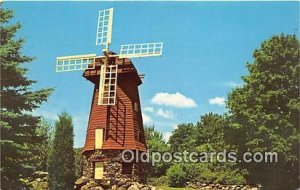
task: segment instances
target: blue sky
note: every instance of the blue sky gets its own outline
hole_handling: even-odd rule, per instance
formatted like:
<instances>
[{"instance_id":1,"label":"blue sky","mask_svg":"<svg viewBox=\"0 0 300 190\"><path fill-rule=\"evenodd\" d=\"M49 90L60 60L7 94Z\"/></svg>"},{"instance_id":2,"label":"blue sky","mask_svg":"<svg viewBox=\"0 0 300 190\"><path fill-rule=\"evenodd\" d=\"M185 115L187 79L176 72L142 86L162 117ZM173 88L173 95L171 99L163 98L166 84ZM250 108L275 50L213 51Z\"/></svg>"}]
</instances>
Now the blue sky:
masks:
<instances>
[{"instance_id":1,"label":"blue sky","mask_svg":"<svg viewBox=\"0 0 300 190\"><path fill-rule=\"evenodd\" d=\"M118 52L121 44L152 42L164 42L163 57L158 57L137 59L133 60L139 72L146 74L144 82L139 89L144 115L144 123L148 125L153 124L167 139L176 124L186 122L197 122L200 116L208 112L222 113L226 111L223 101L234 86L242 83L240 76L247 74L245 64L253 60L252 56L253 50L259 47L261 42L277 34L299 34L299 2L293 2L132 2L5 2L4 6L15 10L15 17L12 22L20 21L24 27L18 32L17 37L24 37L26 41L23 50L24 54L35 56L36 60L28 65L30 78L39 81L33 88L55 87L55 92L49 99L36 113L42 115L51 121L55 120L57 114L65 110L74 117L75 147L81 147L84 143L93 87L92 83L81 77L82 72L55 73L55 67L56 57L60 56L93 53L101 54L101 48L95 46L95 41L98 10L115 7L111 50Z\"/></svg>"}]
</instances>

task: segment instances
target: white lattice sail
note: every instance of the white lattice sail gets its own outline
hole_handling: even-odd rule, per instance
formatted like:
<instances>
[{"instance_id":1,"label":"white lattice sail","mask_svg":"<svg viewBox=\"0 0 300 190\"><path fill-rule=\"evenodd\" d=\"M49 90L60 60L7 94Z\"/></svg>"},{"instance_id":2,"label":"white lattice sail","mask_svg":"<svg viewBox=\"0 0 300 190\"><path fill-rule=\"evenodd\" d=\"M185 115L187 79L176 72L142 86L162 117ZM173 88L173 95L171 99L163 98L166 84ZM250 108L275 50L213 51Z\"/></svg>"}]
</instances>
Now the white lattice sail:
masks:
<instances>
[{"instance_id":1,"label":"white lattice sail","mask_svg":"<svg viewBox=\"0 0 300 190\"><path fill-rule=\"evenodd\" d=\"M57 57L56 68L56 72L62 72L73 71L89 69L94 69L95 67L95 62L96 54L86 54L84 55L67 56L61 57Z\"/></svg>"},{"instance_id":2,"label":"white lattice sail","mask_svg":"<svg viewBox=\"0 0 300 190\"><path fill-rule=\"evenodd\" d=\"M100 77L99 88L98 105L115 105L116 101L116 97L117 81L117 77L118 65L101 65Z\"/></svg>"},{"instance_id":3,"label":"white lattice sail","mask_svg":"<svg viewBox=\"0 0 300 190\"><path fill-rule=\"evenodd\" d=\"M160 56L162 55L163 43L161 42L157 42L159 43L151 43L133 44L121 45L120 53L119 57L122 58L136 58L143 57L156 56Z\"/></svg>"},{"instance_id":4,"label":"white lattice sail","mask_svg":"<svg viewBox=\"0 0 300 190\"><path fill-rule=\"evenodd\" d=\"M96 45L99 45L104 46L104 50L107 51L108 51L108 47L111 42L112 29L113 15L113 8L112 8L101 11L99 11L97 28L96 41Z\"/></svg>"}]
</instances>

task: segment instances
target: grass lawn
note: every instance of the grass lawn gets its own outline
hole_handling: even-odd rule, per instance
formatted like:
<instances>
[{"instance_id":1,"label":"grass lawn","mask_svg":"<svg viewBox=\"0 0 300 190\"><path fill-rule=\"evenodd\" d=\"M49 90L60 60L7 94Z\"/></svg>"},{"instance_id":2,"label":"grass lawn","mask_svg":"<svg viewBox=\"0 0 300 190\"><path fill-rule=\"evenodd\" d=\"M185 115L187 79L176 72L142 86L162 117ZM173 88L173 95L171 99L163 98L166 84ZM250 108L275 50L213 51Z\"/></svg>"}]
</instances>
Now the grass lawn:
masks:
<instances>
[{"instance_id":1,"label":"grass lawn","mask_svg":"<svg viewBox=\"0 0 300 190\"><path fill-rule=\"evenodd\" d=\"M160 190L158 189L165 190L193 190L195 189L189 188L176 188L164 186L158 186L157 189Z\"/></svg>"}]
</instances>

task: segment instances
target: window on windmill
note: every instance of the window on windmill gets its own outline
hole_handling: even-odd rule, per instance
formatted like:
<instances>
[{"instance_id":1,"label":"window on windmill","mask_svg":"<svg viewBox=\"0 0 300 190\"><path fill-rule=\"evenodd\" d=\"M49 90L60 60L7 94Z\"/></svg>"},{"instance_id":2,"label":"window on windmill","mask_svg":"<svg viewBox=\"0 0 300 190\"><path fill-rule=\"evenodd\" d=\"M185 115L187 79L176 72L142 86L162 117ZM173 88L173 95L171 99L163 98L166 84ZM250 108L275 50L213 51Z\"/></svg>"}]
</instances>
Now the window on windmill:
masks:
<instances>
[{"instance_id":1,"label":"window on windmill","mask_svg":"<svg viewBox=\"0 0 300 190\"><path fill-rule=\"evenodd\" d=\"M137 112L139 111L139 107L137 102L135 102L134 105L134 111Z\"/></svg>"},{"instance_id":2,"label":"window on windmill","mask_svg":"<svg viewBox=\"0 0 300 190\"><path fill-rule=\"evenodd\" d=\"M132 173L133 164L131 163L122 163L122 174L127 174L131 175Z\"/></svg>"},{"instance_id":3,"label":"window on windmill","mask_svg":"<svg viewBox=\"0 0 300 190\"><path fill-rule=\"evenodd\" d=\"M104 168L103 164L104 166L103 162L95 162L95 164L94 169L95 167L94 172L94 178L97 179L101 179L103 178Z\"/></svg>"},{"instance_id":4,"label":"window on windmill","mask_svg":"<svg viewBox=\"0 0 300 190\"><path fill-rule=\"evenodd\" d=\"M102 148L103 142L103 136L104 132L103 134L103 129L95 129L95 149L99 149Z\"/></svg>"}]
</instances>

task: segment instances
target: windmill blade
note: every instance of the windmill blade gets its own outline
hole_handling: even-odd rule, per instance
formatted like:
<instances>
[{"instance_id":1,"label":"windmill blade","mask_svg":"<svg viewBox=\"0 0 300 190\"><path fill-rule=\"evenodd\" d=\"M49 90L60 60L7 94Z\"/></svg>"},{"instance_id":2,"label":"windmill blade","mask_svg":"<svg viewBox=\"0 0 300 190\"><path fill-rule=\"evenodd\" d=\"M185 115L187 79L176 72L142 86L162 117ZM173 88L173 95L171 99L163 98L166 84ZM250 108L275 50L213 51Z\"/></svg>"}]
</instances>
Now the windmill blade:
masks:
<instances>
[{"instance_id":1,"label":"windmill blade","mask_svg":"<svg viewBox=\"0 0 300 190\"><path fill-rule=\"evenodd\" d=\"M67 56L61 57L57 57L56 70L56 72L62 72L73 71L89 69L94 69L95 67L95 62L96 54L86 54L84 55Z\"/></svg>"},{"instance_id":2,"label":"windmill blade","mask_svg":"<svg viewBox=\"0 0 300 190\"><path fill-rule=\"evenodd\" d=\"M101 65L100 77L99 86L98 105L115 105L116 101L116 95L117 79L118 65Z\"/></svg>"},{"instance_id":3,"label":"windmill blade","mask_svg":"<svg viewBox=\"0 0 300 190\"><path fill-rule=\"evenodd\" d=\"M120 55L118 56L121 58L136 58L143 57L156 56L160 56L162 55L163 43L161 42L157 42L159 43L151 43L135 44L121 45Z\"/></svg>"},{"instance_id":4,"label":"windmill blade","mask_svg":"<svg viewBox=\"0 0 300 190\"><path fill-rule=\"evenodd\" d=\"M108 51L109 45L111 42L112 27L113 17L113 8L112 8L101 11L99 11L98 20L97 30L96 39L96 45L100 45L106 47L102 50L107 51Z\"/></svg>"}]
</instances>

